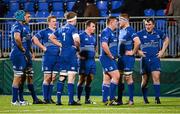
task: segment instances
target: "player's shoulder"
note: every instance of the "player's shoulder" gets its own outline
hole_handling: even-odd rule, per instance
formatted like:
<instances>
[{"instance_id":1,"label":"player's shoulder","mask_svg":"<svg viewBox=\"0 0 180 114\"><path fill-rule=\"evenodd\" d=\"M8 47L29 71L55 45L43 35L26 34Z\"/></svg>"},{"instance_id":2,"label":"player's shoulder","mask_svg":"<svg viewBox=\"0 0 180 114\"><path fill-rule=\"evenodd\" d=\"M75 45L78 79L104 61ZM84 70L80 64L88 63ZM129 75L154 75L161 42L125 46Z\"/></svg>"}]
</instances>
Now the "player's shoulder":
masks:
<instances>
[{"instance_id":1,"label":"player's shoulder","mask_svg":"<svg viewBox=\"0 0 180 114\"><path fill-rule=\"evenodd\" d=\"M129 32L135 32L134 28L131 26L130 26L125 29Z\"/></svg>"},{"instance_id":2,"label":"player's shoulder","mask_svg":"<svg viewBox=\"0 0 180 114\"><path fill-rule=\"evenodd\" d=\"M165 33L161 30L155 28L154 31L155 32L158 34L162 34Z\"/></svg>"},{"instance_id":3,"label":"player's shoulder","mask_svg":"<svg viewBox=\"0 0 180 114\"><path fill-rule=\"evenodd\" d=\"M147 33L146 32L146 30L144 29L141 30L136 33L139 35Z\"/></svg>"},{"instance_id":4,"label":"player's shoulder","mask_svg":"<svg viewBox=\"0 0 180 114\"><path fill-rule=\"evenodd\" d=\"M110 31L108 27L107 27L103 29L101 33L102 34L106 34L110 33Z\"/></svg>"}]
</instances>

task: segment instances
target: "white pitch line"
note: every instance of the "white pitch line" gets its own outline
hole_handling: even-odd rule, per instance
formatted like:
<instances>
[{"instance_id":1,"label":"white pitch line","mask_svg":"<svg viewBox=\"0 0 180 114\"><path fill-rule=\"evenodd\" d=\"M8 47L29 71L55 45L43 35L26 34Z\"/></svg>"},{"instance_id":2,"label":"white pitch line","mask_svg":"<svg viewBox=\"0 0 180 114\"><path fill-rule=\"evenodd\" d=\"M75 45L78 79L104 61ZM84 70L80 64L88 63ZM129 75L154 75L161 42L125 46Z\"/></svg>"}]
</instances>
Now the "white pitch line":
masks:
<instances>
[{"instance_id":1,"label":"white pitch line","mask_svg":"<svg viewBox=\"0 0 180 114\"><path fill-rule=\"evenodd\" d=\"M86 111L93 110L97 111L97 110L101 111L102 109L102 111L113 110L113 109L118 110L127 110L131 109L140 110L143 108L141 107L132 107L130 106L129 108L123 107L118 107L114 106L113 108L105 107L107 108L100 108L102 107L96 108L83 108L77 107L79 108L75 107L73 108L69 108L65 107L65 108L58 107L58 109L54 108L51 110L56 111ZM160 109L164 109L164 107L144 107L144 109L157 109L155 110ZM32 110L26 110L28 109L24 110L19 110L17 111L20 112L31 112ZM5 110L4 111L0 111L1 112L13 112L18 110ZM33 110L33 113L34 112L38 111L37 112L45 111L43 110ZM180 106L175 106L177 107L171 107L175 109L176 108L180 107ZM49 111L51 111L50 109ZM167 111L166 109L165 111Z\"/></svg>"}]
</instances>

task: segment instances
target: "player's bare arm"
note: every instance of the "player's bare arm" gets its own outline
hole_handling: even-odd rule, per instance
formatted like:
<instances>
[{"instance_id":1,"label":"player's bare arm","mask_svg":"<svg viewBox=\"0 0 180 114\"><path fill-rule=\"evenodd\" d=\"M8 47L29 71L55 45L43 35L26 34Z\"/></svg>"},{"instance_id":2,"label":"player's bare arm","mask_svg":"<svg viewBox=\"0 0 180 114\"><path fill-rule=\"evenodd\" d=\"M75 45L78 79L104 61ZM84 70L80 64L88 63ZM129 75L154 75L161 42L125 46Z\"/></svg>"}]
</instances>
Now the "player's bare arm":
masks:
<instances>
[{"instance_id":1,"label":"player's bare arm","mask_svg":"<svg viewBox=\"0 0 180 114\"><path fill-rule=\"evenodd\" d=\"M53 34L52 33L49 37L49 38L52 42L54 44L60 47L62 47L62 44L57 40L55 35Z\"/></svg>"},{"instance_id":2,"label":"player's bare arm","mask_svg":"<svg viewBox=\"0 0 180 114\"><path fill-rule=\"evenodd\" d=\"M34 36L32 39L33 43L36 45L45 52L47 50L45 46L41 44L37 37Z\"/></svg>"},{"instance_id":3,"label":"player's bare arm","mask_svg":"<svg viewBox=\"0 0 180 114\"><path fill-rule=\"evenodd\" d=\"M158 54L157 54L160 59L163 55L169 44L169 38L167 36L164 40L162 49L160 50Z\"/></svg>"},{"instance_id":4,"label":"player's bare arm","mask_svg":"<svg viewBox=\"0 0 180 114\"><path fill-rule=\"evenodd\" d=\"M22 44L20 33L16 32L14 34L15 42L16 42L19 49L23 52L25 52L26 51Z\"/></svg>"}]
</instances>

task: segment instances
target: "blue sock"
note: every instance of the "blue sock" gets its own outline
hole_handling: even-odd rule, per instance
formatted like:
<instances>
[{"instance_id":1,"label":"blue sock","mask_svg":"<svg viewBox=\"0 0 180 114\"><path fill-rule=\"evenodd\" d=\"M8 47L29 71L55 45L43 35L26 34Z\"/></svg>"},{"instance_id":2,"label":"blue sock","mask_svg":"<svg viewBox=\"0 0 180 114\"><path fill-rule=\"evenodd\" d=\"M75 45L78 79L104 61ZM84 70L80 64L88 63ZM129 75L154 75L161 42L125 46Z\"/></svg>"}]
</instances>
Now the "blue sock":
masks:
<instances>
[{"instance_id":1,"label":"blue sock","mask_svg":"<svg viewBox=\"0 0 180 114\"><path fill-rule=\"evenodd\" d=\"M78 85L77 88L77 96L79 101L81 98L82 93L83 89L83 86L82 85Z\"/></svg>"},{"instance_id":2,"label":"blue sock","mask_svg":"<svg viewBox=\"0 0 180 114\"><path fill-rule=\"evenodd\" d=\"M118 102L121 102L122 104L122 99L124 88L124 83L120 83L119 85L118 83Z\"/></svg>"},{"instance_id":3,"label":"blue sock","mask_svg":"<svg viewBox=\"0 0 180 114\"><path fill-rule=\"evenodd\" d=\"M75 102L74 101L74 97L73 99L74 95L74 84L70 83L68 83L68 91L69 99L69 103Z\"/></svg>"},{"instance_id":4,"label":"blue sock","mask_svg":"<svg viewBox=\"0 0 180 114\"><path fill-rule=\"evenodd\" d=\"M134 91L134 83L130 84L128 84L129 96L129 100L132 101L133 101Z\"/></svg>"},{"instance_id":5,"label":"blue sock","mask_svg":"<svg viewBox=\"0 0 180 114\"><path fill-rule=\"evenodd\" d=\"M20 101L24 101L23 94L24 84L21 84L19 87L19 99Z\"/></svg>"},{"instance_id":6,"label":"blue sock","mask_svg":"<svg viewBox=\"0 0 180 114\"><path fill-rule=\"evenodd\" d=\"M61 103L61 98L64 86L64 83L60 81L58 81L57 84L57 103Z\"/></svg>"},{"instance_id":7,"label":"blue sock","mask_svg":"<svg viewBox=\"0 0 180 114\"><path fill-rule=\"evenodd\" d=\"M37 101L38 99L35 92L33 84L28 84L28 88L31 93L31 95L33 99L33 101Z\"/></svg>"},{"instance_id":8,"label":"blue sock","mask_svg":"<svg viewBox=\"0 0 180 114\"><path fill-rule=\"evenodd\" d=\"M89 86L85 86L85 94L86 92L85 99L86 101L90 99L90 97L91 87Z\"/></svg>"},{"instance_id":9,"label":"blue sock","mask_svg":"<svg viewBox=\"0 0 180 114\"><path fill-rule=\"evenodd\" d=\"M103 102L109 101L108 100L109 93L110 85L109 84L103 84L102 87L102 92Z\"/></svg>"},{"instance_id":10,"label":"blue sock","mask_svg":"<svg viewBox=\"0 0 180 114\"><path fill-rule=\"evenodd\" d=\"M48 86L50 85L43 83L42 87L43 85L43 96L44 100L48 100L48 88L49 90Z\"/></svg>"},{"instance_id":11,"label":"blue sock","mask_svg":"<svg viewBox=\"0 0 180 114\"><path fill-rule=\"evenodd\" d=\"M18 101L18 92L19 88L14 86L12 86L12 94L13 98L12 96L12 102L14 102Z\"/></svg>"},{"instance_id":12,"label":"blue sock","mask_svg":"<svg viewBox=\"0 0 180 114\"><path fill-rule=\"evenodd\" d=\"M49 87L48 100L49 100L53 99L51 98L53 90L54 85L52 84L50 84Z\"/></svg>"},{"instance_id":13,"label":"blue sock","mask_svg":"<svg viewBox=\"0 0 180 114\"><path fill-rule=\"evenodd\" d=\"M114 100L115 98L115 96L117 84L116 84L112 82L111 81L110 88L110 100Z\"/></svg>"},{"instance_id":14,"label":"blue sock","mask_svg":"<svg viewBox=\"0 0 180 114\"><path fill-rule=\"evenodd\" d=\"M154 83L153 87L154 86L155 93L155 97L158 98L160 97L160 84L156 84L156 86Z\"/></svg>"},{"instance_id":15,"label":"blue sock","mask_svg":"<svg viewBox=\"0 0 180 114\"><path fill-rule=\"evenodd\" d=\"M147 87L142 87L142 92L144 100L145 99L147 99L147 95L148 89Z\"/></svg>"}]
</instances>

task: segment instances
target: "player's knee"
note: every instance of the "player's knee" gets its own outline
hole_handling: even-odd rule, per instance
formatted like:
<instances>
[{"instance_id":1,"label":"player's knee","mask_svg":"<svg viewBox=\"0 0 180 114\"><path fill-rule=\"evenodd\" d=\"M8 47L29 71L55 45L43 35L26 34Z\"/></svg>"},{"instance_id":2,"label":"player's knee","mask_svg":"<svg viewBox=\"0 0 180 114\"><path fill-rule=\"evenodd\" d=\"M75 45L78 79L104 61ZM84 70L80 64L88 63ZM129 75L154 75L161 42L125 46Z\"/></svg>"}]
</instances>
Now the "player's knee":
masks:
<instances>
[{"instance_id":1,"label":"player's knee","mask_svg":"<svg viewBox=\"0 0 180 114\"><path fill-rule=\"evenodd\" d=\"M32 76L28 76L27 78L27 82L28 84L32 84L33 82L33 77Z\"/></svg>"}]
</instances>

